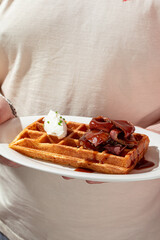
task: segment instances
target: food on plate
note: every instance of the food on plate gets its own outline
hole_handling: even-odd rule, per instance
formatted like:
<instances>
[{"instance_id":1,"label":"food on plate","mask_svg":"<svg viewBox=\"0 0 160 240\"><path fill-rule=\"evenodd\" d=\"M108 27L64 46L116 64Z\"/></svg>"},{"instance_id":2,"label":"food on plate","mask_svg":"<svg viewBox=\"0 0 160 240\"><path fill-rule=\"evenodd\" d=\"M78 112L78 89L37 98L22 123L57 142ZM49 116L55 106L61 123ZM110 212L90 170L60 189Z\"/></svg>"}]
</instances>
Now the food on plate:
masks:
<instances>
[{"instance_id":1,"label":"food on plate","mask_svg":"<svg viewBox=\"0 0 160 240\"><path fill-rule=\"evenodd\" d=\"M47 116L44 117L44 130L48 133L46 134L56 136L60 139L64 138L65 136L66 138L67 132L67 126L65 122L65 119L57 112L50 110Z\"/></svg>"},{"instance_id":2,"label":"food on plate","mask_svg":"<svg viewBox=\"0 0 160 240\"><path fill-rule=\"evenodd\" d=\"M77 168L83 168L92 170L96 172L111 174L124 174L129 173L144 156L148 148L149 142L148 136L143 134L135 133L135 128L132 123L122 120L112 120L108 118L100 116L92 119L89 124L79 123L78 122L66 121L56 112L50 112L48 116L39 119L24 129L8 146L20 153L33 158L48 161L65 166L71 166ZM55 124L63 126L65 134L62 129L54 130L58 128ZM53 126L48 129L46 128L46 124L50 125L53 119Z\"/></svg>"}]
</instances>

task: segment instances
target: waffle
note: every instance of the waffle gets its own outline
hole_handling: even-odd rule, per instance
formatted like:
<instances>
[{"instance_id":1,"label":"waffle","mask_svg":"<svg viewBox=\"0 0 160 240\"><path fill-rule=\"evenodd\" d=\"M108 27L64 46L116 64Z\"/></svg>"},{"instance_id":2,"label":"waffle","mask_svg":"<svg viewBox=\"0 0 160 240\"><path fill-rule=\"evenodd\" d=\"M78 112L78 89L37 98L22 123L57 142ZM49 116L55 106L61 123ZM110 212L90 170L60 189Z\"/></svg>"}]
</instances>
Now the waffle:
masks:
<instances>
[{"instance_id":1,"label":"waffle","mask_svg":"<svg viewBox=\"0 0 160 240\"><path fill-rule=\"evenodd\" d=\"M9 147L19 152L20 153L33 158L41 160L48 161L65 166L71 166L75 168L83 168L90 169L96 172L111 174L125 174L130 172L134 168L137 163L144 155L147 150L149 143L149 138L145 135L141 134L133 133L137 140L139 138L138 146L132 149L124 149L120 156L115 155L108 153L105 151L100 152L92 150L86 149L79 145L79 138L82 137L89 128L88 124L79 123L70 121L66 122L67 126L67 135L64 139L59 139L55 136L48 135L44 130L43 125L43 117L28 126L9 144Z\"/></svg>"}]
</instances>

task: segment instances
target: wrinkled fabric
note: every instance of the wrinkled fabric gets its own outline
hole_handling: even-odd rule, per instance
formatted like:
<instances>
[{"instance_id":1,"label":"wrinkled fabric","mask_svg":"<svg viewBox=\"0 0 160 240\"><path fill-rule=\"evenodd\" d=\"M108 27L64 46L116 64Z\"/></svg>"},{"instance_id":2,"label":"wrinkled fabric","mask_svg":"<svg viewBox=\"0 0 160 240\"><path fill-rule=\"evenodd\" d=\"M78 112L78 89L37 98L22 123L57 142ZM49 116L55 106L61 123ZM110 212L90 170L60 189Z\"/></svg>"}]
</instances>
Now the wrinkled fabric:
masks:
<instances>
[{"instance_id":1,"label":"wrinkled fabric","mask_svg":"<svg viewBox=\"0 0 160 240\"><path fill-rule=\"evenodd\" d=\"M58 111L62 114L95 117L101 115L113 119L128 120L134 124L145 128L155 124L160 120L160 103L159 98L160 78L160 4L159 0L112 0L90 1L80 0L59 1L52 0L40 1L2 0L0 7L0 75L1 93L13 102L19 116L38 115L43 115L48 113L50 109ZM89 184L81 180L65 180L60 176L24 167L14 168L0 164L0 231L11 240L95 240L99 239L120 240L160 240L160 206L159 202L160 196L160 180L123 183ZM159 125L153 128L159 129Z\"/></svg>"}]
</instances>

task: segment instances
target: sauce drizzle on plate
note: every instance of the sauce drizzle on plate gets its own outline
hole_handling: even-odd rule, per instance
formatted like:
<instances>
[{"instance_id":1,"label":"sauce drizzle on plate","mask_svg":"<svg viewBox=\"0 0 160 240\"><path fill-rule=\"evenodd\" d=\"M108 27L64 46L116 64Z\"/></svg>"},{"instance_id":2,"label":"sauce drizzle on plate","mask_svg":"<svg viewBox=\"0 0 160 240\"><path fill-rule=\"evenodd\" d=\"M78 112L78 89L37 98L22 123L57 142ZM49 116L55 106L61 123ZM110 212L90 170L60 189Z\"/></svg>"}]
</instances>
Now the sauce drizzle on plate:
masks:
<instances>
[{"instance_id":1,"label":"sauce drizzle on plate","mask_svg":"<svg viewBox=\"0 0 160 240\"><path fill-rule=\"evenodd\" d=\"M94 172L94 171L90 169L80 168L76 168L75 171L82 172L90 173Z\"/></svg>"},{"instance_id":2,"label":"sauce drizzle on plate","mask_svg":"<svg viewBox=\"0 0 160 240\"><path fill-rule=\"evenodd\" d=\"M149 161L144 158L142 158L137 164L135 167L136 170L139 170L152 167L155 165L153 162Z\"/></svg>"}]
</instances>

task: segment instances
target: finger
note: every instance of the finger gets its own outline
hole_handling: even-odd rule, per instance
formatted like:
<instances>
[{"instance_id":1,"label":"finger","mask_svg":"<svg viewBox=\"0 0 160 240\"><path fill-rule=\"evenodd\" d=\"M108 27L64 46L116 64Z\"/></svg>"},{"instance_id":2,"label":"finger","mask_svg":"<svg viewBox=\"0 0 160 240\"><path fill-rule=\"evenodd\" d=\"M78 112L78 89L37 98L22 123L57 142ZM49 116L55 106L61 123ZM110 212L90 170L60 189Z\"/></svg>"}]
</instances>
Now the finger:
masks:
<instances>
[{"instance_id":1,"label":"finger","mask_svg":"<svg viewBox=\"0 0 160 240\"><path fill-rule=\"evenodd\" d=\"M106 182L102 182L94 181L87 180L85 181L89 184L101 184Z\"/></svg>"},{"instance_id":2,"label":"finger","mask_svg":"<svg viewBox=\"0 0 160 240\"><path fill-rule=\"evenodd\" d=\"M68 180L75 179L73 178L62 176L63 179Z\"/></svg>"},{"instance_id":3,"label":"finger","mask_svg":"<svg viewBox=\"0 0 160 240\"><path fill-rule=\"evenodd\" d=\"M106 182L102 182L94 181L87 180L85 181L89 184L101 184ZM74 178L62 176L63 179L68 180L74 179Z\"/></svg>"},{"instance_id":4,"label":"finger","mask_svg":"<svg viewBox=\"0 0 160 240\"><path fill-rule=\"evenodd\" d=\"M0 156L0 164L1 164L11 167L20 167L21 165L17 163L13 162L6 158L2 156Z\"/></svg>"}]
</instances>

